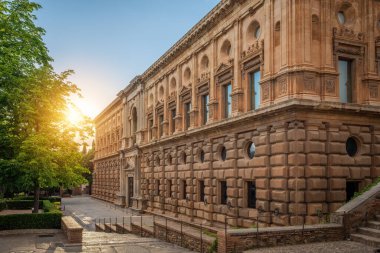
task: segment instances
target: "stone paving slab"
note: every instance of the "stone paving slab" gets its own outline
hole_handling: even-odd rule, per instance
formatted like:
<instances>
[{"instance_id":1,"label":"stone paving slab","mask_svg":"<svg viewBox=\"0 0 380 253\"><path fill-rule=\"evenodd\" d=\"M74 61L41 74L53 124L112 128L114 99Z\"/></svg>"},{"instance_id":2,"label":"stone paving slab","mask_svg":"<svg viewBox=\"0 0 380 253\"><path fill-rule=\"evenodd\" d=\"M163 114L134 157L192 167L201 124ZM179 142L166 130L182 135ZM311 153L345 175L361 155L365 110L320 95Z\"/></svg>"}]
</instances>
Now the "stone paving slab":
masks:
<instances>
[{"instance_id":1,"label":"stone paving slab","mask_svg":"<svg viewBox=\"0 0 380 253\"><path fill-rule=\"evenodd\" d=\"M266 248L262 248L251 250L243 251L246 253L374 253L375 248L359 243L351 241L338 241L334 242L327 242L304 244L300 245L286 246Z\"/></svg>"},{"instance_id":2,"label":"stone paving slab","mask_svg":"<svg viewBox=\"0 0 380 253\"><path fill-rule=\"evenodd\" d=\"M84 232L83 237L83 244L69 244L62 233L55 234L50 237L40 237L35 234L14 235L2 236L0 238L0 253L49 253L78 252L115 253L162 253L166 252L171 253L191 253L192 251L152 238L143 238L130 234L125 235L96 232Z\"/></svg>"}]
</instances>

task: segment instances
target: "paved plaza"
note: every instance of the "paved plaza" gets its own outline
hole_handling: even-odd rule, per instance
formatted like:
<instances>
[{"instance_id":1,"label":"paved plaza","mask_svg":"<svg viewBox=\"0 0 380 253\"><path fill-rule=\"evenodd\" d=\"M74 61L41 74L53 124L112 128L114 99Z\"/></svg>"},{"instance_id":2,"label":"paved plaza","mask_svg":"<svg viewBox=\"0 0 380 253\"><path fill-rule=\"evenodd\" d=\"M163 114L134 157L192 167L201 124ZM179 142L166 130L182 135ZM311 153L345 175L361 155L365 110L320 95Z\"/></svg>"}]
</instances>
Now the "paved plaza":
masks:
<instances>
[{"instance_id":1,"label":"paved plaza","mask_svg":"<svg viewBox=\"0 0 380 253\"><path fill-rule=\"evenodd\" d=\"M65 213L73 215L85 228L82 245L76 244L69 244L63 234L58 230L54 232L48 232L40 234L24 234L0 235L0 252L24 253L61 252L86 252L139 253L162 253L166 252L170 253L193 252L188 250L166 242L160 241L154 238L144 238L131 234L120 234L112 233L94 232L94 220L100 217L109 217L113 218L133 215L130 211L118 208L87 196L81 197L65 198L62 202L65 207ZM375 253L375 248L351 241L341 241L337 242L329 242L269 248L264 248L246 251L248 253L338 253L342 252L347 253Z\"/></svg>"}]
</instances>

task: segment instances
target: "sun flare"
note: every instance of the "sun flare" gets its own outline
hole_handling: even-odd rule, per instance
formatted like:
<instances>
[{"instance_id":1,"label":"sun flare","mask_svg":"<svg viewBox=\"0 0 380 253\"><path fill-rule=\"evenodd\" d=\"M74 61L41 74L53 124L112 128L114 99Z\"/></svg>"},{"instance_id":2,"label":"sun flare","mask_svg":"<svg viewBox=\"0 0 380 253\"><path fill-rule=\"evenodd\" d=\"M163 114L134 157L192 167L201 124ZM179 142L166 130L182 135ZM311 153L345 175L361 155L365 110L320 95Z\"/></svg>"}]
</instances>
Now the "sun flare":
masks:
<instances>
[{"instance_id":1,"label":"sun flare","mask_svg":"<svg viewBox=\"0 0 380 253\"><path fill-rule=\"evenodd\" d=\"M66 113L66 118L68 122L74 125L77 125L83 120L84 116L80 109L73 105L70 105L67 110Z\"/></svg>"}]
</instances>

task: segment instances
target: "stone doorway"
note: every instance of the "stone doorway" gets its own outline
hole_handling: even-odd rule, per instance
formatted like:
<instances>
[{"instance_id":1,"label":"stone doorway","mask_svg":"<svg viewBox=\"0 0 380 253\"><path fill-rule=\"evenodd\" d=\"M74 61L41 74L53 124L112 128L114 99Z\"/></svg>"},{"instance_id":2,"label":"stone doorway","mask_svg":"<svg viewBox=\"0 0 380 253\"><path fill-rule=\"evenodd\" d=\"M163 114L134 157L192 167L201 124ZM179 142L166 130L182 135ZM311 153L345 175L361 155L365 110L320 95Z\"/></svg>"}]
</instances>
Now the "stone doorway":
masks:
<instances>
[{"instance_id":1,"label":"stone doorway","mask_svg":"<svg viewBox=\"0 0 380 253\"><path fill-rule=\"evenodd\" d=\"M132 197L133 199L133 187L134 189L133 184L133 177L128 177L128 207L132 207L133 202Z\"/></svg>"},{"instance_id":2,"label":"stone doorway","mask_svg":"<svg viewBox=\"0 0 380 253\"><path fill-rule=\"evenodd\" d=\"M355 192L358 192L359 190L359 182L357 181L346 181L346 201L348 201L354 196Z\"/></svg>"}]
</instances>

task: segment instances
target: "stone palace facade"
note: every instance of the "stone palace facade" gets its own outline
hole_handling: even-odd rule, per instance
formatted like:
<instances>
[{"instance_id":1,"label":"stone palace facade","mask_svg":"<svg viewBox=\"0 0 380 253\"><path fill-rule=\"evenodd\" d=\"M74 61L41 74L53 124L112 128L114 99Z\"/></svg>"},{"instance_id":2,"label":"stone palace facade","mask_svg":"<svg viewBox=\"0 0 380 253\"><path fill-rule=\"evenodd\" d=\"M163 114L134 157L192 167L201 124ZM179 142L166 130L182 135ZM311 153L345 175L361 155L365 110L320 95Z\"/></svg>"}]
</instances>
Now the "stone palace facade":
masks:
<instances>
[{"instance_id":1,"label":"stone palace facade","mask_svg":"<svg viewBox=\"0 0 380 253\"><path fill-rule=\"evenodd\" d=\"M299 224L304 217L307 223L318 223L318 214L333 212L374 179L380 176L380 0L223 0L140 76L135 77L124 90L120 91L115 100L96 117L96 150L92 192L94 197L138 210L215 223L227 221L234 226L251 226L260 211L260 223L264 225L286 225Z\"/></svg>"}]
</instances>

